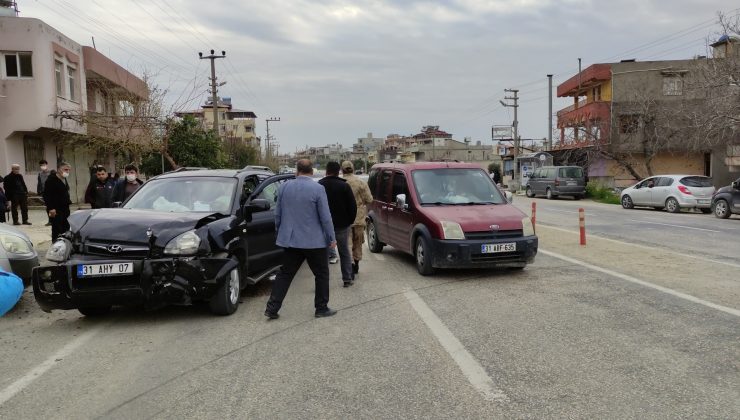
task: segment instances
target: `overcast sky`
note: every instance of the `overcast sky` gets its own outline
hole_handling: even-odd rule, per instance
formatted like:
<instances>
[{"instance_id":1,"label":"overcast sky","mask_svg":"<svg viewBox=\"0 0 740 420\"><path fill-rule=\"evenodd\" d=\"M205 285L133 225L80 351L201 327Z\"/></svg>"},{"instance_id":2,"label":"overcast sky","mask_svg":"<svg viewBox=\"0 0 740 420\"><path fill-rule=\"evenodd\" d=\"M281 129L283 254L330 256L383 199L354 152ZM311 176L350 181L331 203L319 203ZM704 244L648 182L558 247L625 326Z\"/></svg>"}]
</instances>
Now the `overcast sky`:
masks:
<instances>
[{"instance_id":1,"label":"overcast sky","mask_svg":"<svg viewBox=\"0 0 740 420\"><path fill-rule=\"evenodd\" d=\"M204 102L210 71L209 61L198 59L198 51L225 50L227 59L217 60L217 78L228 83L220 88L220 96L231 97L235 107L254 111L258 116L257 133L264 137L265 117L280 117L282 121L269 124L282 150L293 152L299 147L340 142L348 146L371 131L378 138L392 133L413 134L426 125L438 125L461 140L465 137L491 145L490 126L511 124L513 111L500 105L506 87L520 89L520 135L524 138L547 137L547 73L555 74L555 86L577 72L577 58L581 56L584 68L593 63L635 58L642 61L686 58L707 54L706 38L716 38L716 12L737 13L732 2L711 0L463 0L422 1L216 0L18 0L21 16L39 18L83 45L91 45L94 36L97 49L139 76L144 71L155 74L158 86L169 89L168 102L178 108L194 109ZM569 100L555 98L554 111L570 104Z\"/></svg>"}]
</instances>

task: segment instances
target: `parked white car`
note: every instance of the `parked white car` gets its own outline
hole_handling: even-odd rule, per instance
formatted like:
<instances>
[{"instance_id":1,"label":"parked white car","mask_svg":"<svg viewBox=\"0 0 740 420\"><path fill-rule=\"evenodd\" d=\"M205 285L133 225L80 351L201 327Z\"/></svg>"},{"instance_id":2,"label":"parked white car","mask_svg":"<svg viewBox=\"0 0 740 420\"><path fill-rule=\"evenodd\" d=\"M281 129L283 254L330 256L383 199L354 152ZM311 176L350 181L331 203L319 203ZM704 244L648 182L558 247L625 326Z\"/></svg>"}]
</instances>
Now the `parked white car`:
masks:
<instances>
[{"instance_id":1,"label":"parked white car","mask_svg":"<svg viewBox=\"0 0 740 420\"><path fill-rule=\"evenodd\" d=\"M25 286L30 284L32 269L39 265L38 256L29 237L22 231L6 224L0 222L0 269L13 273L22 278Z\"/></svg>"},{"instance_id":2,"label":"parked white car","mask_svg":"<svg viewBox=\"0 0 740 420\"><path fill-rule=\"evenodd\" d=\"M712 197L715 191L711 178L705 176L689 175L661 175L647 178L630 187L624 189L621 193L621 203L624 209L631 209L635 207L652 207L658 210L664 209L672 213L676 213L688 208L696 208L707 214L711 212L711 205Z\"/></svg>"}]
</instances>

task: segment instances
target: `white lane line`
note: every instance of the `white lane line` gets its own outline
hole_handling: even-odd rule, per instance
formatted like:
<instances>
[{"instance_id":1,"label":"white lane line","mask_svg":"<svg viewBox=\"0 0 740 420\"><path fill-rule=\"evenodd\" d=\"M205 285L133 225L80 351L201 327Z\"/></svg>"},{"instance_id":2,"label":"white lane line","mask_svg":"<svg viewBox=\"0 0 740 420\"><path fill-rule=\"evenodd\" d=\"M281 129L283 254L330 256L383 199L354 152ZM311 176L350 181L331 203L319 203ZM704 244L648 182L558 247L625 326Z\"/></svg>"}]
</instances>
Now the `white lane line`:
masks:
<instances>
[{"instance_id":1,"label":"white lane line","mask_svg":"<svg viewBox=\"0 0 740 420\"><path fill-rule=\"evenodd\" d=\"M68 343L40 364L33 368L22 377L18 379L5 388L0 393L0 406L1 406L57 364L57 361L65 358L82 345L101 330L104 327L101 325L87 331Z\"/></svg>"},{"instance_id":2,"label":"white lane line","mask_svg":"<svg viewBox=\"0 0 740 420\"><path fill-rule=\"evenodd\" d=\"M422 299L419 295L412 290L405 291L405 296L413 308L431 331L442 346L456 363L464 375L471 384L486 400L499 402L508 400L508 397L501 390L496 388L495 384L481 364L477 361L456 337L452 333Z\"/></svg>"},{"instance_id":3,"label":"white lane line","mask_svg":"<svg viewBox=\"0 0 740 420\"><path fill-rule=\"evenodd\" d=\"M716 264L721 264L736 268L740 268L740 264L711 259L695 255L687 254L678 252L663 248L659 245L653 246L649 246L628 242L618 240L597 235L589 233L589 237L594 237L599 239L633 247L636 247L654 251L657 250L685 258L690 258ZM544 224L540 224L538 225L546 228L573 234L578 234L577 230L571 230L552 226Z\"/></svg>"},{"instance_id":4,"label":"white lane line","mask_svg":"<svg viewBox=\"0 0 740 420\"><path fill-rule=\"evenodd\" d=\"M740 310L720 305L698 298L694 296L661 286L621 273L594 265L575 259L556 253L539 248L538 252L542 253L549 256L596 271L630 282L654 289L692 302L696 303L736 316L740 317Z\"/></svg>"},{"instance_id":5,"label":"white lane line","mask_svg":"<svg viewBox=\"0 0 740 420\"><path fill-rule=\"evenodd\" d=\"M687 229L703 231L718 233L722 233L722 231L694 227L682 225L669 224L663 223L653 222L635 219L627 219L630 221L638 223L642 223L659 225Z\"/></svg>"}]
</instances>

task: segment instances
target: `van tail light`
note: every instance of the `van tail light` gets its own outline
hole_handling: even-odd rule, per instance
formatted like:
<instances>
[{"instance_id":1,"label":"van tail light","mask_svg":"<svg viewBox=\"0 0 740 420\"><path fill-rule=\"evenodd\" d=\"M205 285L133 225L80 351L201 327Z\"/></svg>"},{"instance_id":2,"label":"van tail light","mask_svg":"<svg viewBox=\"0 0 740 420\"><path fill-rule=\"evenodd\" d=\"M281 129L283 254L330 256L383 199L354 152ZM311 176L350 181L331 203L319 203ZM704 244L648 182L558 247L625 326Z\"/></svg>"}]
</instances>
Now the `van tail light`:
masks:
<instances>
[{"instance_id":1,"label":"van tail light","mask_svg":"<svg viewBox=\"0 0 740 420\"><path fill-rule=\"evenodd\" d=\"M678 186L679 191L683 193L684 194L688 195L692 195L691 191L685 186L681 185Z\"/></svg>"}]
</instances>

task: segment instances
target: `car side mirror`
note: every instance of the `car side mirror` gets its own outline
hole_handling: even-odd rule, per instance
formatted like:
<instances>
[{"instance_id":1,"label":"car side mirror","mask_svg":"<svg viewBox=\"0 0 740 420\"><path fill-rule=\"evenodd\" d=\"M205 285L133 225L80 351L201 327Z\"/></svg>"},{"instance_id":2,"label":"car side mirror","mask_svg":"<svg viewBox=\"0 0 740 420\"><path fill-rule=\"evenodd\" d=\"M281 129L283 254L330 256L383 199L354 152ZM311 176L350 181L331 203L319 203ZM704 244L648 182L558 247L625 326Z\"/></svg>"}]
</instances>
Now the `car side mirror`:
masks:
<instances>
[{"instance_id":1,"label":"car side mirror","mask_svg":"<svg viewBox=\"0 0 740 420\"><path fill-rule=\"evenodd\" d=\"M732 188L736 189L740 189L740 181L733 181L731 184Z\"/></svg>"},{"instance_id":2,"label":"car side mirror","mask_svg":"<svg viewBox=\"0 0 740 420\"><path fill-rule=\"evenodd\" d=\"M122 203L123 202L118 201L117 202L113 202L112 204L112 208L120 208L120 207Z\"/></svg>"},{"instance_id":3,"label":"car side mirror","mask_svg":"<svg viewBox=\"0 0 740 420\"><path fill-rule=\"evenodd\" d=\"M504 191L505 196L508 203L513 203L514 195L512 192L507 190L508 191Z\"/></svg>"},{"instance_id":4,"label":"car side mirror","mask_svg":"<svg viewBox=\"0 0 740 420\"><path fill-rule=\"evenodd\" d=\"M269 200L263 199L255 199L241 207L241 212L242 218L248 221L251 221L253 213L268 211L271 207Z\"/></svg>"},{"instance_id":5,"label":"car side mirror","mask_svg":"<svg viewBox=\"0 0 740 420\"><path fill-rule=\"evenodd\" d=\"M406 194L398 194L396 197L396 205L404 210L408 210L408 205L406 202Z\"/></svg>"}]
</instances>

